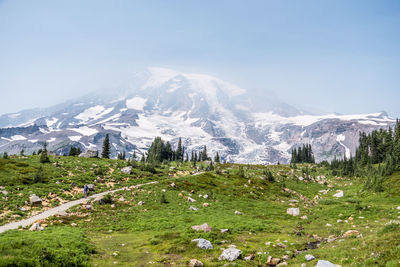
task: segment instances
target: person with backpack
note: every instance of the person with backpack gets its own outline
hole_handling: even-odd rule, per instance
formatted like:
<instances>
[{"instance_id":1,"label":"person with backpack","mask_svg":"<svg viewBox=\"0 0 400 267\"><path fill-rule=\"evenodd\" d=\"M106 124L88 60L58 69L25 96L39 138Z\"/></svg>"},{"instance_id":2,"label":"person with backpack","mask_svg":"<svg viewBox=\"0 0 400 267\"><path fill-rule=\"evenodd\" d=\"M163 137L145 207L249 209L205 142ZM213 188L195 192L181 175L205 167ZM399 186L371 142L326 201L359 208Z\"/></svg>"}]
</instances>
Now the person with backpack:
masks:
<instances>
[{"instance_id":1,"label":"person with backpack","mask_svg":"<svg viewBox=\"0 0 400 267\"><path fill-rule=\"evenodd\" d=\"M87 197L88 193L88 187L85 183L83 190L83 191L85 198Z\"/></svg>"}]
</instances>

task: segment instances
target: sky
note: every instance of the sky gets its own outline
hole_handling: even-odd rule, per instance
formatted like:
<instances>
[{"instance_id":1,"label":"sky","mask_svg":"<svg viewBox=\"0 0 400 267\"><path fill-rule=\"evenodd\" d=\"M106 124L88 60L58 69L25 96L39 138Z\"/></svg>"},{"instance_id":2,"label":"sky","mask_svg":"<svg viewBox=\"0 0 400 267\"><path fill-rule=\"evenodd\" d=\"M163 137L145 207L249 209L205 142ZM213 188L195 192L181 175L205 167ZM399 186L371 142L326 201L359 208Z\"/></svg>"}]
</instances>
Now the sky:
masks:
<instances>
[{"instance_id":1,"label":"sky","mask_svg":"<svg viewBox=\"0 0 400 267\"><path fill-rule=\"evenodd\" d=\"M196 0L94 1L86 0L48 1L0 0L0 114L15 112L27 108L52 106L69 99L76 98L96 90L112 90L135 73L149 66L165 67L185 72L209 74L233 83L254 94L265 95L273 92L283 101L293 105L342 114L371 113L385 110L393 117L400 117L400 1L350 0L303 1L233 0Z\"/></svg>"}]
</instances>

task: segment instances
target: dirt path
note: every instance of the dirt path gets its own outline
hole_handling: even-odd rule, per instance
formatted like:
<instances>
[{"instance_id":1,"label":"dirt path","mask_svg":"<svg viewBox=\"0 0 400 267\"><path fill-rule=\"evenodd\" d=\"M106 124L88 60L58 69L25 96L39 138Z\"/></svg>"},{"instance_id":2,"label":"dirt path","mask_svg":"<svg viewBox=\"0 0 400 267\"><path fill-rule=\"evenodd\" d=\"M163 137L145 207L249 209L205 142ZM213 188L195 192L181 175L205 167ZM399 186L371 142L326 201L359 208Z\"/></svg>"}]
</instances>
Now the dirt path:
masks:
<instances>
[{"instance_id":1,"label":"dirt path","mask_svg":"<svg viewBox=\"0 0 400 267\"><path fill-rule=\"evenodd\" d=\"M57 214L62 211L65 211L74 206L83 203L89 199L93 199L107 194L127 189L126 187L118 189L107 191L89 196L87 198L83 198L65 203L59 206L52 208L41 213L23 220L15 222L13 222L0 226L0 234L8 230L17 229L21 226L21 227L28 226L34 223L35 221L48 218L49 217ZM159 183L158 181L148 182L149 183L140 184L133 186L136 188L146 185Z\"/></svg>"}]
</instances>

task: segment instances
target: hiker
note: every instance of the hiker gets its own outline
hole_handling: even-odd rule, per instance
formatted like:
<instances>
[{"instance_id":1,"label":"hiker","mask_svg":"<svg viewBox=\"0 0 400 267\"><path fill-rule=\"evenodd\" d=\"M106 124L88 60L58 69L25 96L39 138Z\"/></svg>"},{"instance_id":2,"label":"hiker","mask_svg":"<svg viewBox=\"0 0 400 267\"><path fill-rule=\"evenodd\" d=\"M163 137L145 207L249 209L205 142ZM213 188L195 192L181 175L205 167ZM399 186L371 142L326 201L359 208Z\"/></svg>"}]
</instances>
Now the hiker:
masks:
<instances>
[{"instance_id":1,"label":"hiker","mask_svg":"<svg viewBox=\"0 0 400 267\"><path fill-rule=\"evenodd\" d=\"M87 197L88 193L88 187L85 183L83 190L84 196Z\"/></svg>"}]
</instances>

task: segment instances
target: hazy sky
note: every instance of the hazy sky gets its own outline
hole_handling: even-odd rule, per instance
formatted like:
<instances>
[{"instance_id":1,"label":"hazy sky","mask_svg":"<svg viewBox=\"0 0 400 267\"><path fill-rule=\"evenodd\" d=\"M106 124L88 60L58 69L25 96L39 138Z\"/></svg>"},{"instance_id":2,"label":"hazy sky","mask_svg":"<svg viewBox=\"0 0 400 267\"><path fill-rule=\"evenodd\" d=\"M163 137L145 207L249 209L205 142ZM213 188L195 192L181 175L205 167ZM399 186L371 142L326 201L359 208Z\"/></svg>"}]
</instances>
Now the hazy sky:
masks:
<instances>
[{"instance_id":1,"label":"hazy sky","mask_svg":"<svg viewBox=\"0 0 400 267\"><path fill-rule=\"evenodd\" d=\"M0 113L15 112L25 108L50 106L100 88L113 88L135 72L148 66L158 66L171 68L186 72L196 72L214 75L253 92L274 91L285 102L341 113L364 113L385 110L395 117L400 115L400 1L353 0L315 1L252 1L193 0L91 1L24 1L0 0Z\"/></svg>"}]
</instances>

